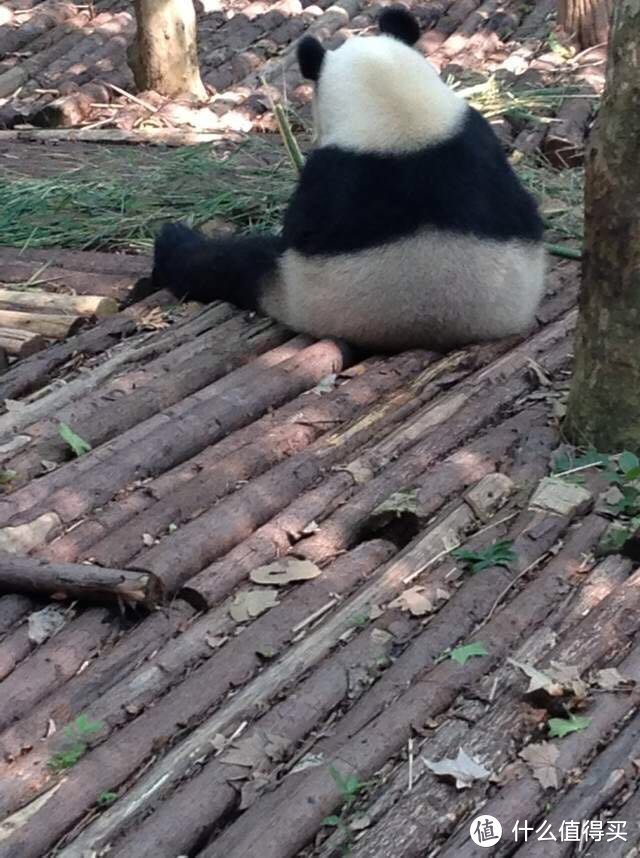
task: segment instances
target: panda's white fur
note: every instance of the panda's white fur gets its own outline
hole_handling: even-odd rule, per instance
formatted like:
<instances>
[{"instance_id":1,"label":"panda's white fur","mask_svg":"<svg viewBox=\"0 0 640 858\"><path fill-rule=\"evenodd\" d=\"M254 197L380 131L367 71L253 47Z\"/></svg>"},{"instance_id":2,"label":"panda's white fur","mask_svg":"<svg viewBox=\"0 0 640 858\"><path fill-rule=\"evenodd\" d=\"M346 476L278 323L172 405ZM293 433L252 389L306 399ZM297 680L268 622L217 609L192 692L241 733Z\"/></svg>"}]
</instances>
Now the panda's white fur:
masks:
<instances>
[{"instance_id":1,"label":"panda's white fur","mask_svg":"<svg viewBox=\"0 0 640 858\"><path fill-rule=\"evenodd\" d=\"M426 346L435 350L445 350L477 341L496 339L520 332L531 326L542 293L545 267L543 248L516 241L505 244L464 236L426 230L421 234L369 250L333 256L319 263L313 258L288 249L282 257L279 276L265 290L261 305L263 311L295 330L319 337L328 336L338 337L367 348L393 352Z\"/></svg>"},{"instance_id":2,"label":"panda's white fur","mask_svg":"<svg viewBox=\"0 0 640 858\"><path fill-rule=\"evenodd\" d=\"M308 159L287 212L282 237L208 241L180 227L168 227L156 243L155 284L201 300L226 299L243 307L259 309L295 330L321 337L339 337L368 349L394 351L416 347L443 349L523 332L532 324L543 291L544 269L542 226L534 201L520 185L487 122L441 80L429 62L410 45L417 39L417 24L404 9L386 9L381 18L382 36L350 39L335 51L326 51L309 36L299 47L300 68L316 83L313 105L317 147Z\"/></svg>"},{"instance_id":3,"label":"panda's white fur","mask_svg":"<svg viewBox=\"0 0 640 858\"><path fill-rule=\"evenodd\" d=\"M335 146L357 152L401 153L414 151L449 138L461 125L467 103L442 81L431 64L420 54L394 37L383 34L375 38L353 37L336 50L327 52L313 102L314 127L317 144L321 146Z\"/></svg>"}]
</instances>

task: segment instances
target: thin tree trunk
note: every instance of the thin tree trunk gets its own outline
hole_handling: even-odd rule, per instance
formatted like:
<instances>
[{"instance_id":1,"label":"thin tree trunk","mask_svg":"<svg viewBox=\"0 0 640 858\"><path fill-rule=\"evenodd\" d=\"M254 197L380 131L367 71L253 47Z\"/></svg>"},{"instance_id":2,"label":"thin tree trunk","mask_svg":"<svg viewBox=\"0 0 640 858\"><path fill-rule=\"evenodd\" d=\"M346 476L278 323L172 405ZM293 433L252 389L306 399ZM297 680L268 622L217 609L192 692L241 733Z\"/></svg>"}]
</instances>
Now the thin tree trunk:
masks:
<instances>
[{"instance_id":1,"label":"thin tree trunk","mask_svg":"<svg viewBox=\"0 0 640 858\"><path fill-rule=\"evenodd\" d=\"M189 93L199 98L206 98L206 92L201 80L198 66L195 11L192 0L134 0L138 30L129 57L130 63L139 91L152 90L169 97Z\"/></svg>"},{"instance_id":2,"label":"thin tree trunk","mask_svg":"<svg viewBox=\"0 0 640 858\"><path fill-rule=\"evenodd\" d=\"M594 444L600 450L640 449L640 171L638 167L640 140L640 77L637 64L640 53L640 0L617 0L610 40L606 89L587 155L585 247L579 321L576 340L576 365L569 403L566 427L577 442Z\"/></svg>"},{"instance_id":3,"label":"thin tree trunk","mask_svg":"<svg viewBox=\"0 0 640 858\"><path fill-rule=\"evenodd\" d=\"M607 41L610 19L614 0L558 0L558 24L566 33L575 37L581 49L585 49Z\"/></svg>"}]
</instances>

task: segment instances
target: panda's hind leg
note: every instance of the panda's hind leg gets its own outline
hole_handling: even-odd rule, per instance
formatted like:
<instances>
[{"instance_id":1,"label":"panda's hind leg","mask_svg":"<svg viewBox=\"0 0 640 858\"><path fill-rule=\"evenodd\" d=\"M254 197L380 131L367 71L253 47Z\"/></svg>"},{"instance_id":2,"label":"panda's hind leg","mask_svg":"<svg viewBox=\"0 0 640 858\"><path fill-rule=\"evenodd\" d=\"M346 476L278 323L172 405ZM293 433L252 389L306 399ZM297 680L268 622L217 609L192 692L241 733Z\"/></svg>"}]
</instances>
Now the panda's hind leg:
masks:
<instances>
[{"instance_id":1,"label":"panda's hind leg","mask_svg":"<svg viewBox=\"0 0 640 858\"><path fill-rule=\"evenodd\" d=\"M215 300L227 301L243 309L259 309L261 295L267 282L277 270L281 249L281 240L275 236L222 236L218 238L208 238L181 223L166 224L157 236L155 244L153 270L151 281L154 289L167 289L178 297L209 303Z\"/></svg>"}]
</instances>

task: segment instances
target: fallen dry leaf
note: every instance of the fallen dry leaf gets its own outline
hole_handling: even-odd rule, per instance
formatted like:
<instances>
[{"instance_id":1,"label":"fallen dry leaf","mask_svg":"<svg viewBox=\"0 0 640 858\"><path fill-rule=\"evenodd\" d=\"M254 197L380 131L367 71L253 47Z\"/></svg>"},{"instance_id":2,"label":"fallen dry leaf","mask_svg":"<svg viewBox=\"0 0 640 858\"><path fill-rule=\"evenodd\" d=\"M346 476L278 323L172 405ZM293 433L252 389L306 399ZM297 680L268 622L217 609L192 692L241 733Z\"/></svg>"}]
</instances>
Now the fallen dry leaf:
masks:
<instances>
[{"instance_id":1,"label":"fallen dry leaf","mask_svg":"<svg viewBox=\"0 0 640 858\"><path fill-rule=\"evenodd\" d=\"M460 747L457 757L453 759L444 759L438 762L430 761L423 756L422 759L425 764L434 774L453 778L457 789L469 788L475 781L488 779L491 774L486 768L471 758L464 750Z\"/></svg>"},{"instance_id":2,"label":"fallen dry leaf","mask_svg":"<svg viewBox=\"0 0 640 858\"><path fill-rule=\"evenodd\" d=\"M545 788L552 788L557 789L559 785L558 778L558 771L556 764L559 754L558 748L554 745L548 742L544 742L536 744L528 745L520 752L519 756L528 763L531 768L533 777Z\"/></svg>"},{"instance_id":3,"label":"fallen dry leaf","mask_svg":"<svg viewBox=\"0 0 640 858\"><path fill-rule=\"evenodd\" d=\"M433 611L433 605L427 597L423 593L425 588L420 586L415 586L405 591L388 605L389 608L399 608L402 610L408 611L415 616L422 616Z\"/></svg>"},{"instance_id":4,"label":"fallen dry leaf","mask_svg":"<svg viewBox=\"0 0 640 858\"><path fill-rule=\"evenodd\" d=\"M530 683L526 693L530 694L538 690L542 689L552 696L560 696L563 692L563 687L553 680L551 676L544 672L538 670L531 665L517 661L513 659L507 659L508 662L522 671L529 677Z\"/></svg>"},{"instance_id":5,"label":"fallen dry leaf","mask_svg":"<svg viewBox=\"0 0 640 858\"><path fill-rule=\"evenodd\" d=\"M279 604L277 596L277 591L270 589L254 589L237 594L228 610L233 620L239 623L247 621L262 614L270 608Z\"/></svg>"},{"instance_id":6,"label":"fallen dry leaf","mask_svg":"<svg viewBox=\"0 0 640 858\"><path fill-rule=\"evenodd\" d=\"M618 690L625 688L634 683L634 680L622 676L616 668L608 668L597 671L595 678L595 682L597 686L604 690Z\"/></svg>"},{"instance_id":7,"label":"fallen dry leaf","mask_svg":"<svg viewBox=\"0 0 640 858\"><path fill-rule=\"evenodd\" d=\"M398 517L405 513L415 513L417 509L417 501L418 489L410 489L395 492L377 507L372 511L372 517L386 513L395 513Z\"/></svg>"},{"instance_id":8,"label":"fallen dry leaf","mask_svg":"<svg viewBox=\"0 0 640 858\"><path fill-rule=\"evenodd\" d=\"M259 567L250 573L250 579L254 582L259 584L281 586L295 581L310 580L322 574L319 567L310 561L293 558L286 558L280 561Z\"/></svg>"},{"instance_id":9,"label":"fallen dry leaf","mask_svg":"<svg viewBox=\"0 0 640 858\"><path fill-rule=\"evenodd\" d=\"M65 624L67 616L66 611L53 605L50 605L41 610L33 613L28 618L28 634L29 640L38 645L42 644L49 638L57 633Z\"/></svg>"}]
</instances>

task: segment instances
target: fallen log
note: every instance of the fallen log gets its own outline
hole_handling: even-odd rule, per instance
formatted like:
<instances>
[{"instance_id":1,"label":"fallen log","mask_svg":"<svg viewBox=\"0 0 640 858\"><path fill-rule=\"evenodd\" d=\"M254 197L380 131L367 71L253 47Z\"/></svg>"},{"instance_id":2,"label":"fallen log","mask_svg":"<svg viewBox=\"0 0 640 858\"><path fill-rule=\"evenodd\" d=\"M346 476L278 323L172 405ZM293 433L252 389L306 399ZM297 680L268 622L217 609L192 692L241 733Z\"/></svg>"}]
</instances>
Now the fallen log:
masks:
<instances>
[{"instance_id":1,"label":"fallen log","mask_svg":"<svg viewBox=\"0 0 640 858\"><path fill-rule=\"evenodd\" d=\"M130 560L141 551L143 533L155 537L164 535L169 524L181 525L234 490L238 484L258 477L283 461L295 461L296 483L300 488L300 454L336 424L344 423L414 376L426 363L423 355L410 353L378 364L322 396L305 395L295 402L296 410L291 402L281 409L284 413L278 425L257 435L253 442L245 443L222 458L213 455L209 467L201 466L191 478L151 506L149 510L136 516L127 524L116 529L105 539L93 546L90 554L101 564L105 557L118 558L117 565ZM275 491L267 494L272 504L282 488L284 475L276 483ZM252 482L247 488L249 502L257 488ZM218 515L224 516L223 508L217 505ZM291 465L284 470L291 472Z\"/></svg>"},{"instance_id":2,"label":"fallen log","mask_svg":"<svg viewBox=\"0 0 640 858\"><path fill-rule=\"evenodd\" d=\"M369 482L394 460L415 445L421 450L422 471L460 445L465 443L491 421L494 415L501 413L529 388L527 355L543 353L550 369L562 366L568 358L568 344L565 337L575 322L575 312L571 313L484 368L469 376L449 393L422 408L411 421L406 421L376 444L364 450L362 454L341 466L341 472L326 479L318 492L339 495L357 485ZM210 603L220 585L217 576L218 565L194 567L210 556L209 564L215 557L214 547L219 523L216 519L205 527L206 517L201 517L201 526L194 525L189 533L194 539L187 543L186 528L174 535L177 543L184 544L182 561L192 576L184 593L185 597L197 604ZM168 552L161 561L159 546L143 562L144 568L153 568L158 574L158 567L146 566L147 559L168 568ZM276 551L274 539L267 539L260 552ZM349 431L336 433L337 443L345 444L349 437ZM316 515L300 523L300 530ZM330 456L331 447L329 443L325 455ZM231 574L227 568L224 580ZM225 541L227 549L233 546ZM357 431L357 422L352 431Z\"/></svg>"},{"instance_id":3,"label":"fallen log","mask_svg":"<svg viewBox=\"0 0 640 858\"><path fill-rule=\"evenodd\" d=\"M470 659L463 667L449 659L425 670L416 681L389 706L380 712L360 730L339 741L332 736L314 745L314 753L322 754L323 764L282 780L276 789L266 794L200 853L203 858L232 854L250 858L292 858L316 833L324 818L342 804L344 796L331 773L332 764L345 776L354 775L363 783L404 748L416 725L422 725L446 711L454 702L462 689L479 680L532 628L533 608L539 611L539 604L529 606L523 597L495 616L482 630L480 640L487 642L489 657ZM637 572L613 599L605 599L580 625L566 645L560 645L550 654L552 659L576 666L582 673L607 656L614 657L632 638L636 628L631 616L640 602ZM453 617L444 609L429 624L430 655L435 653L434 625L457 629L463 619L478 610L478 600L486 605L488 578L495 578L493 569L489 576L475 577L458 591L445 607L452 608L455 603L465 602L466 612L456 611ZM508 831L532 804L527 792L532 776L510 782L502 792L510 793L508 807L498 800L490 800L483 808L483 813L496 816ZM574 740L583 745L581 756L599 743L606 728L601 722L596 729L572 734L561 742L561 758ZM468 854L469 825L462 826L454 848L450 844L438 854L451 858ZM534 781L535 793L542 809L549 797L538 782ZM630 618L623 629L616 617L621 615ZM425 665L425 641L423 637L421 656ZM563 772L575 767L576 760L568 767L562 766ZM277 830L272 827L272 819L279 819ZM630 711L629 701L625 697L624 710ZM329 754L324 750L328 744L333 751ZM588 731L590 741L583 740Z\"/></svg>"},{"instance_id":4,"label":"fallen log","mask_svg":"<svg viewBox=\"0 0 640 858\"><path fill-rule=\"evenodd\" d=\"M125 780L153 754L158 742L162 742L188 720L212 709L249 671L250 675L257 673L263 664L256 651L265 640L264 630L269 628L269 638L279 646L290 637L290 618L283 604L277 623L267 614L257 620L241 636L234 638L233 657L212 659L164 696L116 734L115 741L101 744L74 767L73 778L62 782L57 791L50 793L35 817L41 819L46 810L49 826L29 825L28 830L19 825L8 838L0 841L0 857L15 855L16 842L21 842L21 858L39 858L46 849L43 843L54 843L97 799L103 790L112 790ZM269 670L256 698L245 690L232 696L231 711L220 710L190 735L188 745L183 742L168 752L160 762L171 773L166 779L166 789L161 780L154 777L155 785L149 792L150 803L167 793L191 766L193 749L201 747L204 758L212 752L211 736L261 711L260 701L271 700L309 667L317 663L324 653L305 646L300 658L291 659L286 671ZM323 581L336 592L344 592L368 576L393 553L393 547L386 542L376 541L359 547L351 554L341 558L312 583L321 589ZM23 804L30 785L17 769L9 782L5 773L0 802L13 801L18 794ZM45 757L37 768L30 771L32 796L42 792L51 781ZM138 803L128 801L124 821L138 813ZM88 709L88 717L102 717L102 703L94 710ZM159 667L156 678L158 685L164 685L164 671ZM128 716L120 705L117 714L121 724ZM300 598L297 608L301 615L309 609ZM95 830L87 830L87 840L94 840ZM143 811L150 805L144 799L140 806ZM212 681L206 679L211 671ZM245 643L249 635L251 644Z\"/></svg>"},{"instance_id":5,"label":"fallen log","mask_svg":"<svg viewBox=\"0 0 640 858\"><path fill-rule=\"evenodd\" d=\"M110 348L122 338L134 333L136 329L135 321L124 316L118 315L108 319L89 330L52 345L45 351L22 360L0 379L0 400L13 399L31 392L46 384L57 368L75 354L89 355L99 353ZM39 335L27 334L32 337ZM27 332L20 332L24 336Z\"/></svg>"},{"instance_id":6,"label":"fallen log","mask_svg":"<svg viewBox=\"0 0 640 858\"><path fill-rule=\"evenodd\" d=\"M557 121L551 124L544 139L543 148L544 153L552 165L557 168L570 168L581 165L584 160L585 140L587 133L587 127L594 109L594 97L585 96L568 98L562 106L556 117Z\"/></svg>"},{"instance_id":7,"label":"fallen log","mask_svg":"<svg viewBox=\"0 0 640 858\"><path fill-rule=\"evenodd\" d=\"M4 350L7 354L21 358L25 358L45 348L46 344L46 340L42 335L15 328L7 327L0 327L0 349ZM7 381L3 378L2 385Z\"/></svg>"},{"instance_id":8,"label":"fallen log","mask_svg":"<svg viewBox=\"0 0 640 858\"><path fill-rule=\"evenodd\" d=\"M103 143L115 145L147 143L151 145L170 146L181 146L220 142L230 143L233 139L232 133L227 130L209 133L202 133L185 129L143 128L128 131L119 129L96 128L48 129L22 129L0 130L0 143L7 141L42 142L72 142ZM236 140L240 142L239 135Z\"/></svg>"},{"instance_id":9,"label":"fallen log","mask_svg":"<svg viewBox=\"0 0 640 858\"><path fill-rule=\"evenodd\" d=\"M47 512L59 506L64 520L70 521L111 500L116 492L132 480L154 475L182 462L235 429L245 425L265 413L268 408L276 407L315 385L328 374L341 371L348 351L333 341L320 341L283 364L257 372L240 396L238 391L228 391L212 400L205 399L181 415L181 420L171 420L171 410L153 417L121 435L109 444L91 452L38 481L35 487L31 484L13 493L10 500L0 501L2 514L10 511L13 520L17 509L22 509L18 516L25 525L40 516L39 507ZM39 498L34 508L26 509L22 504L31 503L34 496ZM47 497L47 490L53 487L53 493Z\"/></svg>"},{"instance_id":10,"label":"fallen log","mask_svg":"<svg viewBox=\"0 0 640 858\"><path fill-rule=\"evenodd\" d=\"M78 296L31 290L23 290L0 288L0 309L27 309L48 310L62 314L102 318L114 315L118 312L118 303L112 298L101 296L82 295Z\"/></svg>"},{"instance_id":11,"label":"fallen log","mask_svg":"<svg viewBox=\"0 0 640 858\"><path fill-rule=\"evenodd\" d=\"M62 340L75 333L83 326L84 320L78 316L70 316L59 314L49 314L4 310L0 310L0 328L14 328L41 335L46 338L51 339Z\"/></svg>"},{"instance_id":12,"label":"fallen log","mask_svg":"<svg viewBox=\"0 0 640 858\"><path fill-rule=\"evenodd\" d=\"M86 564L53 564L39 558L21 557L0 551L0 591L4 591L48 596L63 599L75 598L100 603L123 602L152 609L162 600L162 591L159 580L152 573L108 568Z\"/></svg>"},{"instance_id":13,"label":"fallen log","mask_svg":"<svg viewBox=\"0 0 640 858\"><path fill-rule=\"evenodd\" d=\"M207 388L227 372L252 361L264 351L281 343L289 334L269 321L259 320L248 325L242 318L235 317L175 350L146 364L137 366L112 380L106 380L94 393L87 389L87 395L56 411L55 415L30 426L28 431L35 442L10 465L25 480L39 472L41 459L62 462L66 457L65 446L58 433L59 421L65 421L94 447L119 435L144 421L173 406L184 410L198 402L193 397L207 398ZM90 383L92 378L87 373L83 381ZM112 406L117 397L118 409ZM100 367L104 374L105 364Z\"/></svg>"},{"instance_id":14,"label":"fallen log","mask_svg":"<svg viewBox=\"0 0 640 858\"><path fill-rule=\"evenodd\" d=\"M0 282L7 284L15 283L32 285L49 284L58 288L63 286L80 295L105 296L118 300L126 296L132 285L131 275L116 275L99 272L95 273L75 270L71 268L61 268L45 263L37 267L32 262L28 262L18 259L4 263L0 272Z\"/></svg>"},{"instance_id":15,"label":"fallen log","mask_svg":"<svg viewBox=\"0 0 640 858\"><path fill-rule=\"evenodd\" d=\"M19 664L3 682L3 695L0 701L0 726L4 729L33 708L36 704L64 682L74 676L83 664L115 639L118 629L112 611L105 608L91 607L74 619L69 619L60 631L38 646L30 656Z\"/></svg>"},{"instance_id":16,"label":"fallen log","mask_svg":"<svg viewBox=\"0 0 640 858\"><path fill-rule=\"evenodd\" d=\"M12 263L31 266L31 271L25 279L29 279L36 272L42 272L44 263L55 268L75 272L83 272L102 275L139 276L150 272L152 261L149 256L120 253L111 253L95 251L79 251L60 248L23 250L15 247L1 246L0 250L1 270Z\"/></svg>"},{"instance_id":17,"label":"fallen log","mask_svg":"<svg viewBox=\"0 0 640 858\"><path fill-rule=\"evenodd\" d=\"M617 629L616 615L630 617L637 609L636 599L632 591L638 587L639 574L637 572L591 611L566 642L552 651L551 659L574 666L583 674L594 661L600 665L607 655L621 674L635 681L635 688L628 694L600 694L588 711L590 722L584 729L564 737L557 745L559 753L553 765L561 787L564 780L571 785L575 771L601 747L603 736L609 735L614 725L621 723L640 704L640 648L636 644L622 661L618 663L620 649L629 644L633 634L630 621L624 629ZM483 813L497 816L507 831L511 831L526 808L526 818L532 821L545 811L549 795L524 763L517 763L510 780L483 805ZM463 823L439 854L444 858L456 858L465 853L468 842L469 822Z\"/></svg>"}]
</instances>

